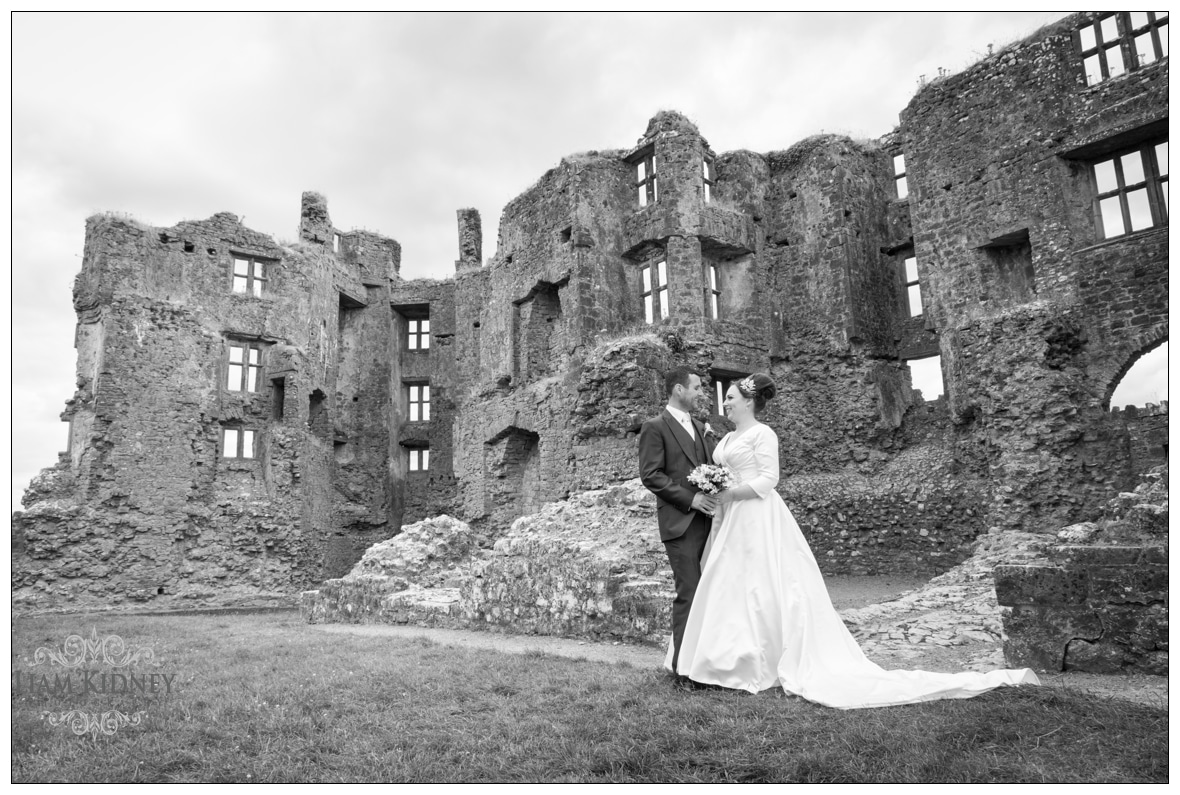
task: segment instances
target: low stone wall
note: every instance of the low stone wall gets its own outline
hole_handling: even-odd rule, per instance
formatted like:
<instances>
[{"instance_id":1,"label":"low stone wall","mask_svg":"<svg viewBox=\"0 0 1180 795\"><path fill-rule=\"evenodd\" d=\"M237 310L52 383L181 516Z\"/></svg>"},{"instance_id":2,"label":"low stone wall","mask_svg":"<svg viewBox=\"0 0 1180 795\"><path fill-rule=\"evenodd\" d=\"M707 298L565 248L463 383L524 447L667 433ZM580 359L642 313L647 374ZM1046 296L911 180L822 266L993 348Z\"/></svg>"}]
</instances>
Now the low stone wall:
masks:
<instances>
[{"instance_id":1,"label":"low stone wall","mask_svg":"<svg viewBox=\"0 0 1180 795\"><path fill-rule=\"evenodd\" d=\"M1003 649L1010 664L1051 671L1074 670L1096 673L1112 673L1126 670L1159 675L1168 674L1168 576L1167 551L1164 547L1082 546L1059 546L1050 554L1056 565L998 566L994 572L997 601L1005 608L1002 615L1007 636Z\"/></svg>"},{"instance_id":2,"label":"low stone wall","mask_svg":"<svg viewBox=\"0 0 1180 795\"><path fill-rule=\"evenodd\" d=\"M318 589L301 593L299 603L301 616L306 623L407 624L430 627L467 628L468 624L457 611L458 589L414 587L395 591L389 582L374 578L341 578L325 581Z\"/></svg>"},{"instance_id":3,"label":"low stone wall","mask_svg":"<svg viewBox=\"0 0 1180 795\"><path fill-rule=\"evenodd\" d=\"M117 496L95 507L65 499L40 500L27 510L13 513L11 605L18 610L107 609L149 604L155 609L221 607L291 607L295 590L310 581L305 569L306 549L288 515L278 514L273 502L253 501L233 506L217 505L217 512L198 505L185 512L136 504L124 496Z\"/></svg>"},{"instance_id":4,"label":"low stone wall","mask_svg":"<svg viewBox=\"0 0 1180 795\"><path fill-rule=\"evenodd\" d=\"M951 471L951 453L945 445L921 445L904 452L873 478L850 472L795 476L780 482L779 490L795 516L824 574L875 575L895 573L937 575L949 570L970 556L977 538L985 533L983 489L975 479Z\"/></svg>"},{"instance_id":5,"label":"low stone wall","mask_svg":"<svg viewBox=\"0 0 1180 795\"><path fill-rule=\"evenodd\" d=\"M1124 492L1108 502L1099 520L1072 525L1058 532L1059 543L1042 560L1026 565L997 566L994 573L996 593L1007 637L1004 648L1008 663L1053 671L1072 670L1105 674L1124 670L1163 675L1168 673L1168 503L1166 467L1158 467L1147 473L1135 492Z\"/></svg>"}]
</instances>

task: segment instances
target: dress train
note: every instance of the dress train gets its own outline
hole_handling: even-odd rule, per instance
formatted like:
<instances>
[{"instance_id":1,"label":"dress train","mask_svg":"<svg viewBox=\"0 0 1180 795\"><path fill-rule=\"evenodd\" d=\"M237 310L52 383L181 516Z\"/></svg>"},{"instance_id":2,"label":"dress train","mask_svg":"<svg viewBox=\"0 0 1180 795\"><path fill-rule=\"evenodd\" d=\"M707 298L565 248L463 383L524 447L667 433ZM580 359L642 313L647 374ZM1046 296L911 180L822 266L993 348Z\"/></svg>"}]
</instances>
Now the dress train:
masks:
<instances>
[{"instance_id":1,"label":"dress train","mask_svg":"<svg viewBox=\"0 0 1180 795\"><path fill-rule=\"evenodd\" d=\"M833 606L813 554L791 512L774 489L778 479L777 437L770 428L759 423L739 436L728 434L714 451L714 460L735 470L744 483L751 485L760 497L731 502L717 513L704 555L703 570L685 630L679 660L679 672L698 682L755 692L779 685L786 691L827 706L845 709L897 705L937 699L972 697L1003 685L1040 684L1031 669L944 673L915 670L886 670L867 659ZM664 665L671 671L671 643Z\"/></svg>"}]
</instances>

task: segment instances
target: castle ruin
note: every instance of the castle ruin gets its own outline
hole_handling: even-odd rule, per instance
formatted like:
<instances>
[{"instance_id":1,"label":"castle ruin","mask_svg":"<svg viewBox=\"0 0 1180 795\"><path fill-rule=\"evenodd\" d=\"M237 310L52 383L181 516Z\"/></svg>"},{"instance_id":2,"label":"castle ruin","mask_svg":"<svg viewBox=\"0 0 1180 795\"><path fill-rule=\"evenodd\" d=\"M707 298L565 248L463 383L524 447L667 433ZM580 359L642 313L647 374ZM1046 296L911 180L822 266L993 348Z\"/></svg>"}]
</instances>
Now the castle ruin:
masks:
<instances>
[{"instance_id":1,"label":"castle ruin","mask_svg":"<svg viewBox=\"0 0 1180 795\"><path fill-rule=\"evenodd\" d=\"M459 256L450 280L403 280L396 241L334 226L322 195L303 194L299 240L289 246L247 229L230 213L159 229L111 214L88 218L83 267L75 282L77 391L66 405L70 448L34 481L13 521L13 596L18 606L157 601L168 604L287 603L302 589L348 571L366 549L419 519L450 513L490 536L542 505L635 477L637 425L663 405L662 372L677 363L698 367L716 393L751 371L768 371L780 388L764 419L782 440L780 486L827 573L941 572L963 559L978 534L1011 530L1050 532L1084 518L1166 456L1166 410L1109 412L1111 392L1136 359L1167 340L1168 100L1167 15L1135 12L1088 12L1069 16L955 74L926 83L904 110L897 129L873 142L819 134L778 152L714 152L695 124L676 112L659 111L632 148L569 155L503 209L495 254L484 261L479 213L458 211ZM910 362L938 356L946 395L926 401L911 386ZM716 402L703 419L724 427Z\"/></svg>"}]
</instances>

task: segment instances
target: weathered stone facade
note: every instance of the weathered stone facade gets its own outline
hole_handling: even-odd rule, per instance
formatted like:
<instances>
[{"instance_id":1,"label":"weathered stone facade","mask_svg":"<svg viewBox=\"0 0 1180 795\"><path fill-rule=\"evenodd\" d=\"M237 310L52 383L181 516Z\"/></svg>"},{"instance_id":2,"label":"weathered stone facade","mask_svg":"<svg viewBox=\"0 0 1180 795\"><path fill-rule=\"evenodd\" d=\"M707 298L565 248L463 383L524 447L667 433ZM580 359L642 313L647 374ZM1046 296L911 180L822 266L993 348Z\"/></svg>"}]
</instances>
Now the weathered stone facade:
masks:
<instances>
[{"instance_id":1,"label":"weathered stone facade","mask_svg":"<svg viewBox=\"0 0 1180 795\"><path fill-rule=\"evenodd\" d=\"M1168 436L1168 401L1163 401L1159 404L1148 404L1143 407L1127 406L1121 409L1112 409L1112 414L1123 419L1130 440L1132 468L1137 475L1147 471L1158 462L1167 460Z\"/></svg>"},{"instance_id":2,"label":"weathered stone facade","mask_svg":"<svg viewBox=\"0 0 1180 795\"><path fill-rule=\"evenodd\" d=\"M91 219L77 290L79 391L70 403L71 450L26 496L27 511L14 516L14 588L19 600L158 598L287 593L348 571L369 545L427 517L448 513L490 543L518 518L585 490L603 489L635 477L637 425L662 407L662 371L686 363L721 383L762 369L780 387L764 418L781 438L781 487L827 572L943 572L965 558L979 534L1004 530L1045 532L1084 518L1166 452L1166 445L1134 442L1145 418L1107 411L1113 388L1135 359L1167 338L1167 210L1150 228L1101 239L1093 161L1167 139L1167 58L1087 86L1076 34L1102 14L1070 16L964 70L925 85L902 112L900 127L875 142L819 134L782 151L715 153L693 123L676 112L659 111L633 148L568 156L503 209L495 254L484 262L478 212L458 211L459 255L453 280L403 280L397 243L368 233L336 231L321 196L305 194L300 243L286 247L242 227L232 215L155 230L105 215ZM225 390L230 342L256 344L263 360L257 393ZM927 402L912 388L908 360L940 353L946 395ZM235 257L262 264L267 278L259 298L231 292ZM255 430L254 458L224 456L221 437L226 428ZM911 317L904 261L915 256L923 311ZM898 198L895 155L904 154L907 193ZM716 428L727 424L713 406L701 410Z\"/></svg>"},{"instance_id":3,"label":"weathered stone facade","mask_svg":"<svg viewBox=\"0 0 1180 795\"><path fill-rule=\"evenodd\" d=\"M70 421L70 449L54 469L43 472L24 499L28 510L14 515L14 593L18 603L147 600L289 602L292 587L321 579L325 572L345 573L367 547L397 530L397 494L387 473L391 453L388 429L393 331L390 285L400 263L398 243L364 232L340 234L332 228L322 196L304 194L300 241L287 247L245 228L229 213L160 230L109 214L89 218L84 266L73 287L78 317L78 390L62 416Z\"/></svg>"}]
</instances>

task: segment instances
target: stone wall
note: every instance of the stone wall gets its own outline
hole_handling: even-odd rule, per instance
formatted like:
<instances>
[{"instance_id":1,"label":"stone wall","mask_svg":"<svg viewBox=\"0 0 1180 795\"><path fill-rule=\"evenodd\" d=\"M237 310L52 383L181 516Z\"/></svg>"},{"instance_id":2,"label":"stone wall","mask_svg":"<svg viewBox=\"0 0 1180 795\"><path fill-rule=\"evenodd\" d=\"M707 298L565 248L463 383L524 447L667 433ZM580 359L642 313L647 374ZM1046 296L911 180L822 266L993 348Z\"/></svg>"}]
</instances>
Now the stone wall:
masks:
<instances>
[{"instance_id":1,"label":"stone wall","mask_svg":"<svg viewBox=\"0 0 1180 795\"><path fill-rule=\"evenodd\" d=\"M1109 674L1125 670L1161 675L1168 673L1168 545L1167 468L1158 466L1146 474L1138 487L1109 501L1096 521L1072 525L1059 532L1060 545L1052 549L1046 559L1033 564L997 566L993 574L1007 638L1003 647L1009 663L1051 671L1074 670Z\"/></svg>"},{"instance_id":2,"label":"stone wall","mask_svg":"<svg viewBox=\"0 0 1180 795\"><path fill-rule=\"evenodd\" d=\"M422 280L395 280L391 288L393 338L391 346L397 353L390 388L392 409L383 419L387 428L393 429L394 447L389 451L391 477L398 486L393 489L399 509L396 526L413 523L432 515L454 513L457 485L453 472L454 449L452 432L458 410L458 394L463 386L456 342L455 286L452 281ZM410 385L429 387L429 419L410 420ZM417 339L411 349L408 332L410 320L429 320L428 347L423 348ZM429 450L428 469L409 471L410 449Z\"/></svg>"},{"instance_id":3,"label":"stone wall","mask_svg":"<svg viewBox=\"0 0 1180 795\"><path fill-rule=\"evenodd\" d=\"M1166 336L1166 226L1100 241L1094 217L1094 190L1088 163L1101 154L1155 136L1166 119L1167 59L1087 88L1073 35L1096 14L1073 15L957 74L926 85L903 112L895 140L906 155L914 244L930 328L938 334L953 419L986 439L992 488L987 523L999 527L1061 526L1095 509L1114 491L1127 486L1132 475L1124 434L1111 424L1104 410L1117 380L1136 357Z\"/></svg>"},{"instance_id":4,"label":"stone wall","mask_svg":"<svg viewBox=\"0 0 1180 795\"><path fill-rule=\"evenodd\" d=\"M764 206L767 214L766 247L763 252L782 298L774 317L783 334L777 340L785 353L797 338L819 337L841 347L851 344L862 345L873 354L887 356L895 351L892 329L901 307L900 273L884 250L894 247L893 234L908 236L908 230L889 229L888 216L892 185L884 152L873 142L858 142L832 134L811 137L784 151L768 153L769 178Z\"/></svg>"},{"instance_id":5,"label":"stone wall","mask_svg":"<svg viewBox=\"0 0 1180 795\"><path fill-rule=\"evenodd\" d=\"M1112 409L1111 414L1125 423L1130 442L1130 454L1133 472L1138 476L1154 467L1167 464L1168 440L1168 401L1163 401L1159 404L1147 404L1143 407L1127 406L1122 409Z\"/></svg>"},{"instance_id":6,"label":"stone wall","mask_svg":"<svg viewBox=\"0 0 1180 795\"><path fill-rule=\"evenodd\" d=\"M1063 309L1040 303L1011 310L998 318L965 326L943 337L943 366L948 375L952 417L986 440L989 471L993 486L988 513L989 527L1024 528L1035 522L1057 527L1085 516L1132 478L1127 435L1086 390L1085 367L1089 345L1080 308Z\"/></svg>"}]
</instances>

